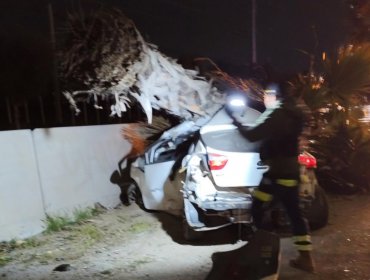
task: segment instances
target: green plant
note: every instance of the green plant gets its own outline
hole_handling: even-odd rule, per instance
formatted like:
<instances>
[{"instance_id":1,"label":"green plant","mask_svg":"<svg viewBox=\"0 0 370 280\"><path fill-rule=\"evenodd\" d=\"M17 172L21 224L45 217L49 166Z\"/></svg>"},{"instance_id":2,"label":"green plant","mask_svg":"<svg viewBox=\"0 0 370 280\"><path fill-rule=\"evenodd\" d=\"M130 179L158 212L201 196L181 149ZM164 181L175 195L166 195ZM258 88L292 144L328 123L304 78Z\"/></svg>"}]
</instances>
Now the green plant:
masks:
<instances>
[{"instance_id":1,"label":"green plant","mask_svg":"<svg viewBox=\"0 0 370 280\"><path fill-rule=\"evenodd\" d=\"M43 243L41 241L36 238L35 238L31 237L33 238L29 238L22 240L14 240L10 241L10 246L11 244L12 248L34 248L39 246Z\"/></svg>"},{"instance_id":2,"label":"green plant","mask_svg":"<svg viewBox=\"0 0 370 280\"><path fill-rule=\"evenodd\" d=\"M365 189L370 190L369 182L370 172L363 163L370 161L370 138L369 127L359 122L362 113L360 109L370 91L370 43L355 47L351 45L339 51L337 57L323 62L324 70L320 75L311 74L306 76L301 75L292 83L295 95L303 99L312 112L309 137L311 141L310 150L318 160L318 178L323 188L338 192L351 193Z\"/></svg>"},{"instance_id":3,"label":"green plant","mask_svg":"<svg viewBox=\"0 0 370 280\"><path fill-rule=\"evenodd\" d=\"M82 209L76 209L73 213L73 217L63 216L59 216L53 217L49 215L47 215L46 222L46 233L54 232L64 230L68 228L70 226L75 224L79 224L95 216L99 215L102 211L96 208L86 207L88 208Z\"/></svg>"},{"instance_id":4,"label":"green plant","mask_svg":"<svg viewBox=\"0 0 370 280\"><path fill-rule=\"evenodd\" d=\"M147 231L152 227L149 223L139 222L141 223L137 223L132 225L131 226L128 230L129 232L134 233L139 233Z\"/></svg>"},{"instance_id":5,"label":"green plant","mask_svg":"<svg viewBox=\"0 0 370 280\"><path fill-rule=\"evenodd\" d=\"M87 238L91 240L98 241L102 239L103 237L103 233L97 228L93 225L85 225L79 229L79 233L86 237Z\"/></svg>"},{"instance_id":6,"label":"green plant","mask_svg":"<svg viewBox=\"0 0 370 280\"><path fill-rule=\"evenodd\" d=\"M8 263L12 261L12 258L0 252L0 267L3 266L4 266Z\"/></svg>"},{"instance_id":7,"label":"green plant","mask_svg":"<svg viewBox=\"0 0 370 280\"><path fill-rule=\"evenodd\" d=\"M78 209L74 211L74 222L76 223L80 223L89 219L99 214L98 210L97 210L94 208L87 208L85 209Z\"/></svg>"},{"instance_id":8,"label":"green plant","mask_svg":"<svg viewBox=\"0 0 370 280\"><path fill-rule=\"evenodd\" d=\"M73 224L73 221L72 221L67 217L58 216L60 217L53 217L48 215L46 218L46 233L48 233L60 231L65 229L66 227L67 226Z\"/></svg>"},{"instance_id":9,"label":"green plant","mask_svg":"<svg viewBox=\"0 0 370 280\"><path fill-rule=\"evenodd\" d=\"M25 242L24 248L25 247L29 248L31 247L33 248L42 245L43 242L39 240L36 238L29 238L24 240Z\"/></svg>"},{"instance_id":10,"label":"green plant","mask_svg":"<svg viewBox=\"0 0 370 280\"><path fill-rule=\"evenodd\" d=\"M35 238L27 238L29 239L19 240L13 239L8 242L1 242L0 245L0 253L6 253L14 250L20 248L34 248L39 246L43 243L41 241Z\"/></svg>"}]
</instances>

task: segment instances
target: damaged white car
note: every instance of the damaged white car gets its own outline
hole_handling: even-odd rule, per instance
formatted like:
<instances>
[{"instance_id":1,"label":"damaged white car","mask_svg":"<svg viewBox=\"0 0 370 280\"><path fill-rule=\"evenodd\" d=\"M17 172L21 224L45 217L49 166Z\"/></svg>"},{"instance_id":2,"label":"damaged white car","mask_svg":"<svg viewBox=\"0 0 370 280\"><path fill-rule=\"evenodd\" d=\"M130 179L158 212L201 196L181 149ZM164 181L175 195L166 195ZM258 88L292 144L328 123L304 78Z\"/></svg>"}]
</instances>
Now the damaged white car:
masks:
<instances>
[{"instance_id":1,"label":"damaged white car","mask_svg":"<svg viewBox=\"0 0 370 280\"><path fill-rule=\"evenodd\" d=\"M117 183L122 188L121 199L124 204L128 205L134 201L140 205L143 209L164 211L184 216L184 237L189 240L198 239L203 231L213 230L237 223L242 225L248 231L252 225L252 220L250 212L253 191L260 183L263 173L268 170L268 166L264 165L260 159L258 142L250 142L241 136L223 107L210 119L206 123L203 119L197 123L191 121L183 123L165 132L158 140L148 147L143 155L135 159L124 158L119 164L119 168L115 173L115 177L120 179ZM314 171L317 162L313 156L306 152L300 155L298 159L301 164L301 183L300 190L302 207L312 229L320 228L328 222L328 205L323 191L318 185ZM280 206L278 201L272 201L270 211L266 211L266 221L277 227L287 226L289 222ZM247 107L239 113L239 117L245 125L252 124L261 113L257 110Z\"/></svg>"}]
</instances>

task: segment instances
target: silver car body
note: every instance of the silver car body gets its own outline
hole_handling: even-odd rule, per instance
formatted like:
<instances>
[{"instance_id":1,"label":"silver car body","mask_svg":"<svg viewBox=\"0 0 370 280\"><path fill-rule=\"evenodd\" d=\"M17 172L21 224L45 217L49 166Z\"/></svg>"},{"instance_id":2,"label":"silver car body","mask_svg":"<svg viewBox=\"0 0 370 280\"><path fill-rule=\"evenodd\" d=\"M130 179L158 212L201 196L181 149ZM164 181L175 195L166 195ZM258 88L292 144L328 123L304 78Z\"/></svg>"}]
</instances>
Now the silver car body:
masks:
<instances>
[{"instance_id":1,"label":"silver car body","mask_svg":"<svg viewBox=\"0 0 370 280\"><path fill-rule=\"evenodd\" d=\"M222 108L209 121L203 120L199 124L191 121L185 122L163 134L161 138L152 145L146 152L144 156L138 158L131 167L131 176L135 181L140 189L145 209L166 211L175 214L184 213L184 202L191 201L199 206L221 211L232 208L249 208L251 203L250 191L238 191L242 188L246 189L258 186L263 174L267 170L267 166L261 165L258 149L258 143L250 143L239 134L235 126L231 124L231 119ZM178 139L199 129L200 138L191 145L186 156L182 158L182 163L173 181L169 178L177 158L173 156L176 152ZM214 154L227 158L227 164L220 170L210 170L210 174L206 175L201 172L200 164L206 164L207 157ZM247 108L238 116L245 125L252 125L261 113L251 108ZM188 192L193 192L194 196L188 197Z\"/></svg>"}]
</instances>

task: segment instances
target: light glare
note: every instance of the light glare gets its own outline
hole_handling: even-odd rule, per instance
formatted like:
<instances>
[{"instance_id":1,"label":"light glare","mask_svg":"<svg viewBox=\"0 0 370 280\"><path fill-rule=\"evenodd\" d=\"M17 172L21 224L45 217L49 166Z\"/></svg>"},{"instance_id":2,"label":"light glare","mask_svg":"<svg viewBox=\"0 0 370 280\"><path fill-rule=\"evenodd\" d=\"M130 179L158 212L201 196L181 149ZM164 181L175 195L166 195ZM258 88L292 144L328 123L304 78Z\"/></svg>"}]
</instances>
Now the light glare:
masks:
<instances>
[{"instance_id":1,"label":"light glare","mask_svg":"<svg viewBox=\"0 0 370 280\"><path fill-rule=\"evenodd\" d=\"M246 106L245 101L241 99L234 99L230 100L230 105L237 107L241 107Z\"/></svg>"}]
</instances>

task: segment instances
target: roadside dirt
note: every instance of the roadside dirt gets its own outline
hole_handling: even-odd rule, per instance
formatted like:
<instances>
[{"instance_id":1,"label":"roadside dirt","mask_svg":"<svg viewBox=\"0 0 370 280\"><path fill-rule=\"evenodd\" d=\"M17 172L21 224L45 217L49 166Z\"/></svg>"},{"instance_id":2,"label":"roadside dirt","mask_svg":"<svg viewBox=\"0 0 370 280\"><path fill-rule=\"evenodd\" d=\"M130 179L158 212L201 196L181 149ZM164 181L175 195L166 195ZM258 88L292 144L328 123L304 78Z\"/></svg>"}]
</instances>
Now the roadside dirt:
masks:
<instances>
[{"instance_id":1,"label":"roadside dirt","mask_svg":"<svg viewBox=\"0 0 370 280\"><path fill-rule=\"evenodd\" d=\"M32 280L53 279L111 279L130 280L147 279L170 280L174 279L185 280L205 279L212 267L211 255L215 252L229 251L240 247L247 243L238 240L237 228L228 228L214 232L208 233L204 241L197 243L186 242L182 236L182 220L164 213L148 213L133 205L126 207L122 205L115 209L107 210L80 225L70 226L67 230L36 236L26 243L15 242L15 249L10 250L0 247L0 280L28 279ZM330 207L330 218L328 226L312 233L315 247L314 255L317 263L317 274L310 274L288 267L288 260L294 257L296 253L289 237L281 237L282 257L279 279L322 280L346 279L357 280L370 280L370 195L358 195L349 197L331 196L329 197ZM52 271L61 264L65 271Z\"/></svg>"}]
</instances>

